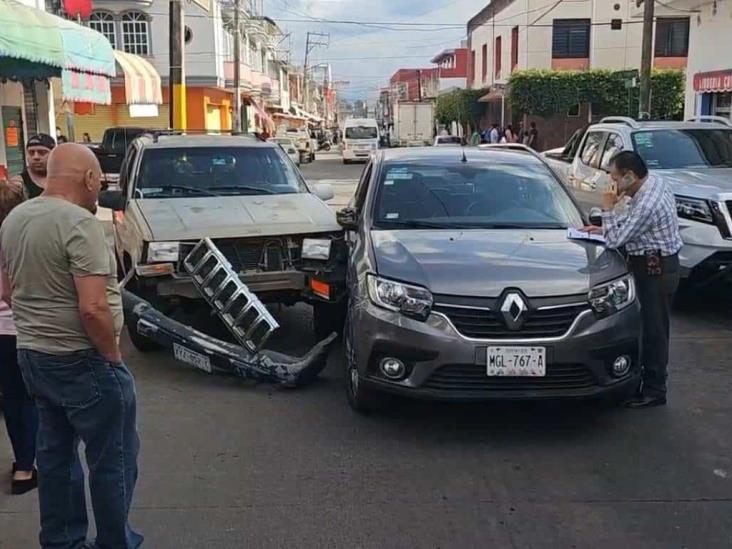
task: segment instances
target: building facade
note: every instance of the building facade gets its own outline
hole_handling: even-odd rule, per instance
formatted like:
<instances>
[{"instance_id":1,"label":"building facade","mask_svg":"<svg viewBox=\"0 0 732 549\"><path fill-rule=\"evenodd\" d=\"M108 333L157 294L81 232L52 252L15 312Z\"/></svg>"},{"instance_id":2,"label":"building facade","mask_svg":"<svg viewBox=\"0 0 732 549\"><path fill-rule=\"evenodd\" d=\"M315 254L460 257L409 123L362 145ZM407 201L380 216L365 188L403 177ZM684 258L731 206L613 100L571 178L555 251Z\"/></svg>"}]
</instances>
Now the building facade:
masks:
<instances>
[{"instance_id":1,"label":"building facade","mask_svg":"<svg viewBox=\"0 0 732 549\"><path fill-rule=\"evenodd\" d=\"M439 79L438 92L443 93L456 89L462 89L467 86L468 74L468 65L469 53L466 42L463 47L444 50L434 57L431 62L436 65Z\"/></svg>"},{"instance_id":2,"label":"building facade","mask_svg":"<svg viewBox=\"0 0 732 549\"><path fill-rule=\"evenodd\" d=\"M685 101L685 118L697 115L710 115L721 116L732 121L732 58L729 54L732 49L732 5L729 1L709 2L699 2L699 0L671 0L667 5L679 10L687 10L691 12L691 18Z\"/></svg>"}]
</instances>

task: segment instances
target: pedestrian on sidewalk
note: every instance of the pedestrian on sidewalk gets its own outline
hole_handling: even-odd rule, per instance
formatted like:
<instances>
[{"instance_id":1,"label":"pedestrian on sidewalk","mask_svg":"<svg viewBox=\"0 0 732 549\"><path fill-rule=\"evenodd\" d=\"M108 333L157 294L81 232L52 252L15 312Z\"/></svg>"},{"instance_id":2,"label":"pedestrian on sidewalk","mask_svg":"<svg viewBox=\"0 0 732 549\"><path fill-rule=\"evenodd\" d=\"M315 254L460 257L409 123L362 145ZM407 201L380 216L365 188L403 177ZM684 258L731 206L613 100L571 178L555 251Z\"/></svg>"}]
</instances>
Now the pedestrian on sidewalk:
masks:
<instances>
[{"instance_id":1,"label":"pedestrian on sidewalk","mask_svg":"<svg viewBox=\"0 0 732 549\"><path fill-rule=\"evenodd\" d=\"M39 422L37 458L41 523L40 541L43 548L78 548L85 542L88 528L83 472L78 453L79 442L83 440L89 471L89 483L97 533L96 547L135 549L143 539L128 526L128 516L137 477L138 436L136 426L136 397L134 379L122 360L118 342L123 323L122 303L116 279L115 261L101 225L94 214L101 183L101 168L90 148L72 143L57 146L49 156L46 189L41 197L16 206L0 227L1 260L12 287L12 306L16 324L20 366L26 385L38 408Z\"/></svg>"},{"instance_id":2,"label":"pedestrian on sidewalk","mask_svg":"<svg viewBox=\"0 0 732 549\"><path fill-rule=\"evenodd\" d=\"M0 300L0 388L3 394L4 402L3 413L15 460L12 465L11 494L20 495L37 488L37 472L34 467L36 452L36 437L38 429L38 415L36 407L25 387L17 359L16 332L10 307L4 300ZM22 186L0 178L0 226L11 210L23 202L25 198ZM0 279L0 295L2 295L4 285L10 282Z\"/></svg>"},{"instance_id":3,"label":"pedestrian on sidewalk","mask_svg":"<svg viewBox=\"0 0 732 549\"><path fill-rule=\"evenodd\" d=\"M669 355L670 317L671 303L679 282L679 254L682 244L674 195L666 182L660 175L650 175L643 159L634 151L622 151L610 160L611 177L615 184L603 194L603 227L586 227L592 232L604 232L606 244L609 248L626 248L629 268L634 276L638 298L641 306L643 338L641 359L643 370L641 393L627 403L628 407L641 408L665 405L667 400L667 367ZM613 209L625 194L631 198L626 212L621 214Z\"/></svg>"},{"instance_id":4,"label":"pedestrian on sidewalk","mask_svg":"<svg viewBox=\"0 0 732 549\"><path fill-rule=\"evenodd\" d=\"M516 136L513 131L512 125L508 124L505 129L504 134L505 139L507 143L516 143Z\"/></svg>"},{"instance_id":5,"label":"pedestrian on sidewalk","mask_svg":"<svg viewBox=\"0 0 732 549\"><path fill-rule=\"evenodd\" d=\"M38 134L29 138L26 144L26 169L18 175L11 178L11 182L21 185L25 192L28 198L34 198L40 195L44 191L47 173L47 163L49 154L56 145L55 141L50 135L44 134Z\"/></svg>"},{"instance_id":6,"label":"pedestrian on sidewalk","mask_svg":"<svg viewBox=\"0 0 732 549\"><path fill-rule=\"evenodd\" d=\"M488 137L488 142L492 144L498 144L500 141L500 135L499 126L497 123L493 123L490 131Z\"/></svg>"},{"instance_id":7,"label":"pedestrian on sidewalk","mask_svg":"<svg viewBox=\"0 0 732 549\"><path fill-rule=\"evenodd\" d=\"M532 121L530 124L530 128L526 135L525 140L525 144L529 147L535 150L538 150L539 143L538 145L539 137L538 130L535 122Z\"/></svg>"}]
</instances>

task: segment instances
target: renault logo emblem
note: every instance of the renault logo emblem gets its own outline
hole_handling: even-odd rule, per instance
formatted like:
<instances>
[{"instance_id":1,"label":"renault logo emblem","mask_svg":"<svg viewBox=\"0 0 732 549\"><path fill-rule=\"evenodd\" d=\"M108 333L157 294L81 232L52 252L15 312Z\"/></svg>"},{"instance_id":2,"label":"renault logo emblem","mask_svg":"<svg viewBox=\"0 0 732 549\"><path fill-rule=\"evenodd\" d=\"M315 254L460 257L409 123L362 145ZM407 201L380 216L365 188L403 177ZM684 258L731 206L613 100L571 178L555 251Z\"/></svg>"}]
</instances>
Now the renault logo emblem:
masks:
<instances>
[{"instance_id":1,"label":"renault logo emblem","mask_svg":"<svg viewBox=\"0 0 732 549\"><path fill-rule=\"evenodd\" d=\"M527 307L525 302L521 295L514 292L506 294L506 295L500 308L501 313L506 324L509 329L518 329L523 325L525 313L527 312Z\"/></svg>"}]
</instances>

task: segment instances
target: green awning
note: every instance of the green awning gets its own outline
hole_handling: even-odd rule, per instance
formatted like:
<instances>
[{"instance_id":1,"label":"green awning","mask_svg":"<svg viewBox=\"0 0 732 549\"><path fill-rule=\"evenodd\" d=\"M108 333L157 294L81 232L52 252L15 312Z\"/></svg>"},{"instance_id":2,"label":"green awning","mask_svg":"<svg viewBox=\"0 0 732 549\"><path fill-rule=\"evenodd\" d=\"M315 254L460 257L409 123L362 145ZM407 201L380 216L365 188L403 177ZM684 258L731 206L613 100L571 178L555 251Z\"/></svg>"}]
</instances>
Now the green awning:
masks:
<instances>
[{"instance_id":1,"label":"green awning","mask_svg":"<svg viewBox=\"0 0 732 549\"><path fill-rule=\"evenodd\" d=\"M5 56L15 59L63 68L64 64L63 44L58 29L58 24L53 16L41 10L29 7L12 0L4 0L0 5L0 56Z\"/></svg>"},{"instance_id":2,"label":"green awning","mask_svg":"<svg viewBox=\"0 0 732 549\"><path fill-rule=\"evenodd\" d=\"M110 77L115 76L115 62L112 47L104 36L97 32L39 9L30 7L13 0L1 0L0 5L0 58L5 57L21 61L16 64L26 71L36 63L44 66L38 66L39 72L48 72L48 66L103 75ZM12 67L14 63L10 62L4 65Z\"/></svg>"}]
</instances>

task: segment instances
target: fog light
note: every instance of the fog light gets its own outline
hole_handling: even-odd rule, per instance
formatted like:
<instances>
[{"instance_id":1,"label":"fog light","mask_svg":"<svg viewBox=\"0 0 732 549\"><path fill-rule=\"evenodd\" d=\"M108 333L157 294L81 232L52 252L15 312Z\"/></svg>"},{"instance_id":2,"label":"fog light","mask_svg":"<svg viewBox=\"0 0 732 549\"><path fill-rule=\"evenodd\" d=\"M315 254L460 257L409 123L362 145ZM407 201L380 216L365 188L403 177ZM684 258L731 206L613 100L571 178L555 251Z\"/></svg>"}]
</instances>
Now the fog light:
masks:
<instances>
[{"instance_id":1,"label":"fog light","mask_svg":"<svg viewBox=\"0 0 732 549\"><path fill-rule=\"evenodd\" d=\"M612 372L614 376L619 377L625 376L629 372L631 364L631 361L629 357L625 355L623 355L616 358L612 366Z\"/></svg>"},{"instance_id":2,"label":"fog light","mask_svg":"<svg viewBox=\"0 0 732 549\"><path fill-rule=\"evenodd\" d=\"M394 380L402 379L406 373L406 368L403 362L395 358L383 358L380 363L380 371L388 378Z\"/></svg>"}]
</instances>

